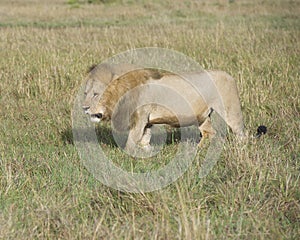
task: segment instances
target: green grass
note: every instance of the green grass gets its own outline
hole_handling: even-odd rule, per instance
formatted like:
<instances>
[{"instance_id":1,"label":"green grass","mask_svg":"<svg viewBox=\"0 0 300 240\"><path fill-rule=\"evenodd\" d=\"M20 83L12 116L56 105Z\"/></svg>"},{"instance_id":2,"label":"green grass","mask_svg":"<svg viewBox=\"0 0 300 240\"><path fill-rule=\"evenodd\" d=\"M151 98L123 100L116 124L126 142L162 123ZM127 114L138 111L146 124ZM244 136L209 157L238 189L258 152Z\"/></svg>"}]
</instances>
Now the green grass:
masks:
<instances>
[{"instance_id":1,"label":"green grass","mask_svg":"<svg viewBox=\"0 0 300 240\"><path fill-rule=\"evenodd\" d=\"M45 1L11 1L5 0L0 2L0 124L0 239L298 239L300 235L300 161L300 134L299 65L300 61L299 2L283 0L252 1L248 0L238 1L119 1L109 4L80 4L77 9L65 0ZM72 142L71 113L74 99L89 66L128 49L155 46L177 50L193 58L207 69L220 69L228 72L237 80L246 127L253 133L258 125L266 124L270 131L260 140L250 141L244 148L237 145L230 135L220 159L208 176L202 180L197 177L207 146L197 152L198 159L187 172L175 183L159 191L141 194L122 193L107 187L99 182L85 169ZM117 148L110 144L112 139L105 135L108 145L103 145L104 149L117 164L127 170L143 171L160 167L168 161L160 158L134 160L126 156ZM164 149L165 156L172 156L177 144L169 144Z\"/></svg>"}]
</instances>

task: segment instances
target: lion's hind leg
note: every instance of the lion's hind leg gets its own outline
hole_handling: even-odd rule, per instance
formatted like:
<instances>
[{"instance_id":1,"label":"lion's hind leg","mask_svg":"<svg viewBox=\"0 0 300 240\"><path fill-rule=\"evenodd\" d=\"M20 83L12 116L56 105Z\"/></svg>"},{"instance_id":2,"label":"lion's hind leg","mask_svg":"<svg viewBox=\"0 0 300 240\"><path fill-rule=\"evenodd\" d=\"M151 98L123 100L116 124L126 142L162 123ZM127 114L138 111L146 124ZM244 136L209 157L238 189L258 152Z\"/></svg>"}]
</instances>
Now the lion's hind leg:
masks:
<instances>
[{"instance_id":1,"label":"lion's hind leg","mask_svg":"<svg viewBox=\"0 0 300 240\"><path fill-rule=\"evenodd\" d=\"M198 145L198 147L201 147L206 139L208 138L209 140L213 138L216 133L216 132L212 126L211 120L209 116L199 127L199 129L201 133L202 136L200 141Z\"/></svg>"}]
</instances>

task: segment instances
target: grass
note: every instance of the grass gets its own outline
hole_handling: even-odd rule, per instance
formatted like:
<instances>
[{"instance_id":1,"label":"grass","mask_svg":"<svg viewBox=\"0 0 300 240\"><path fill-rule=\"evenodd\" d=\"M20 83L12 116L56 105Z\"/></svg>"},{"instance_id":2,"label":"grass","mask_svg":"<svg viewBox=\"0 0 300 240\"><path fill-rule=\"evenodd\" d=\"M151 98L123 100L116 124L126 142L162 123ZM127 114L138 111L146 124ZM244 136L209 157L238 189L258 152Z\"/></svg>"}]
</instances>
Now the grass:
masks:
<instances>
[{"instance_id":1,"label":"grass","mask_svg":"<svg viewBox=\"0 0 300 240\"><path fill-rule=\"evenodd\" d=\"M0 21L0 180L0 239L298 239L300 235L300 206L299 175L300 169L299 128L300 124L299 83L299 5L297 1L272 0L260 1L139 1L117 1L113 3L86 4L81 3L75 8L65 0L45 1L13 1L3 0L0 4L1 8ZM193 58L207 69L219 69L227 71L237 80L246 126L252 133L260 123L269 126L269 133L260 140L252 141L242 148L235 144L230 135L220 159L208 176L202 180L197 177L206 148L201 149L197 154L199 160L177 181L164 189L150 193L136 194L119 192L100 183L85 169L72 142L71 114L74 98L89 66L128 49L155 46L177 50ZM124 169L142 171L165 164L160 157L135 161L127 157L118 149L108 144L104 150ZM176 143L165 146L164 153L170 156L176 147Z\"/></svg>"}]
</instances>

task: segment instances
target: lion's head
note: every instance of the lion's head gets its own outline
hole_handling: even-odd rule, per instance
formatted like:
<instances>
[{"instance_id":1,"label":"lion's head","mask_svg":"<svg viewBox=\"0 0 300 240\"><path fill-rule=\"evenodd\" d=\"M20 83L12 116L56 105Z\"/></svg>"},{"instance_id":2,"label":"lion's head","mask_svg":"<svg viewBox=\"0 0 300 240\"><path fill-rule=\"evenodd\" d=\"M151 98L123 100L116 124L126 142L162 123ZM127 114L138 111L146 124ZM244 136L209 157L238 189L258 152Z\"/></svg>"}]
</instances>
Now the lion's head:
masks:
<instances>
[{"instance_id":1,"label":"lion's head","mask_svg":"<svg viewBox=\"0 0 300 240\"><path fill-rule=\"evenodd\" d=\"M86 114L91 114L91 110L99 101L102 94L106 88L109 83L120 76L136 68L134 65L124 63L120 64L113 64L103 63L101 64L92 66L89 70L86 78L86 82L84 94L85 96L82 107Z\"/></svg>"}]
</instances>

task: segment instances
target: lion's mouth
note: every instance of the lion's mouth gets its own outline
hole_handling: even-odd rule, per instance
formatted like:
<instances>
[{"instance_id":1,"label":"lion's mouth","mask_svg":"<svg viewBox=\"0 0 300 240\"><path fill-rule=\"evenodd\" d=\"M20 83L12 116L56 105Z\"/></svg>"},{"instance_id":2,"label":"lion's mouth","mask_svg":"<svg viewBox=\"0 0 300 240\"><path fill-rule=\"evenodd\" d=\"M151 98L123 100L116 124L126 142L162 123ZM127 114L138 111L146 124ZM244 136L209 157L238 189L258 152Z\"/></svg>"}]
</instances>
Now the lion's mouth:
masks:
<instances>
[{"instance_id":1,"label":"lion's mouth","mask_svg":"<svg viewBox=\"0 0 300 240\"><path fill-rule=\"evenodd\" d=\"M92 114L91 116L91 120L92 122L96 122L96 123L100 122L103 116L101 113L96 113L98 114Z\"/></svg>"}]
</instances>

